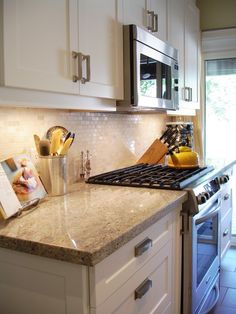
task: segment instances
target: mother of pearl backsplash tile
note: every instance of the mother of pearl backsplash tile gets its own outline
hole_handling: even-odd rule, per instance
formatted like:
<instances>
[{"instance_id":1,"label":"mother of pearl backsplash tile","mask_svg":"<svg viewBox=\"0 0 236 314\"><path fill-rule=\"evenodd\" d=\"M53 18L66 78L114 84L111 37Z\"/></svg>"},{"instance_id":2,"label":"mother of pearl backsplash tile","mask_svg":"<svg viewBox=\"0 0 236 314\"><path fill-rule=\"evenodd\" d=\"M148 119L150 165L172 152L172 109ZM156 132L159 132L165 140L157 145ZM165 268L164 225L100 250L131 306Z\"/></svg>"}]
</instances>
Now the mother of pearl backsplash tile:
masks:
<instances>
[{"instance_id":1,"label":"mother of pearl backsplash tile","mask_svg":"<svg viewBox=\"0 0 236 314\"><path fill-rule=\"evenodd\" d=\"M76 134L75 140L69 152L68 158L69 162L69 178L71 183L77 181L79 177L80 152L89 149L91 156L91 161L92 175L111 170L124 166L133 165L149 146L155 138L159 137L164 129L167 118L166 114L126 114L110 113L82 112L67 110L30 109L20 108L0 108L0 118L1 122L0 127L0 160L22 152L30 153L36 166L38 165L38 160L35 156L35 151L33 139L33 134L38 134L42 139L50 126L60 125L65 127Z\"/></svg>"}]
</instances>

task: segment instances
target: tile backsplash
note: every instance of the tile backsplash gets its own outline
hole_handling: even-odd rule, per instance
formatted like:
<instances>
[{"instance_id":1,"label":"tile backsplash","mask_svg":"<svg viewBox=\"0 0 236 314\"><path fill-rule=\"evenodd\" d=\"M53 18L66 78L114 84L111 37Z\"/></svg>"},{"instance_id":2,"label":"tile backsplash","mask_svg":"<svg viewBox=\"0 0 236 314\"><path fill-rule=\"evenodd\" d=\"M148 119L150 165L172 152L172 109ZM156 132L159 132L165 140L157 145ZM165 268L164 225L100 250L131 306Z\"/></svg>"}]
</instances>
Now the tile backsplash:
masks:
<instances>
[{"instance_id":1,"label":"tile backsplash","mask_svg":"<svg viewBox=\"0 0 236 314\"><path fill-rule=\"evenodd\" d=\"M0 117L1 121L0 130L0 142L1 146L0 155L0 159L4 159L8 157L19 153L26 152L30 154L37 168L38 162L33 139L33 134L38 134L42 139L50 127L58 125L63 126L76 134L75 140L69 152L69 178L71 183L76 182L79 178L80 155L81 151L89 150L91 157L91 175L115 169L120 167L132 165L136 162L155 139L161 135L168 117L164 114L129 114L85 112L66 110L33 109L17 108L0 108Z\"/></svg>"}]
</instances>

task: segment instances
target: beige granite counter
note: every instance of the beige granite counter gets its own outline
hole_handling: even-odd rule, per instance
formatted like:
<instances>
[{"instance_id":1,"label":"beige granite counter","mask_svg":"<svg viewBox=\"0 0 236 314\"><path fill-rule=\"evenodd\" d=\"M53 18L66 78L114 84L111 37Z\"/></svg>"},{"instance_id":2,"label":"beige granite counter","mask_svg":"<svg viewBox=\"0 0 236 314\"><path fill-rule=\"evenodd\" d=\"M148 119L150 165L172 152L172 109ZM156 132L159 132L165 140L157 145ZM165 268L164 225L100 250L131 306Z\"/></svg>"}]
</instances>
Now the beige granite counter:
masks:
<instances>
[{"instance_id":1,"label":"beige granite counter","mask_svg":"<svg viewBox=\"0 0 236 314\"><path fill-rule=\"evenodd\" d=\"M25 212L20 216L16 218L12 218L7 221L1 221L0 226L0 247L11 249L23 252L80 264L89 265L94 265L99 262L136 236L187 199L187 193L184 191L176 191L121 187L81 184L76 184L76 191L70 193L65 196L57 197L48 197L40 203L38 207L29 211Z\"/></svg>"}]
</instances>

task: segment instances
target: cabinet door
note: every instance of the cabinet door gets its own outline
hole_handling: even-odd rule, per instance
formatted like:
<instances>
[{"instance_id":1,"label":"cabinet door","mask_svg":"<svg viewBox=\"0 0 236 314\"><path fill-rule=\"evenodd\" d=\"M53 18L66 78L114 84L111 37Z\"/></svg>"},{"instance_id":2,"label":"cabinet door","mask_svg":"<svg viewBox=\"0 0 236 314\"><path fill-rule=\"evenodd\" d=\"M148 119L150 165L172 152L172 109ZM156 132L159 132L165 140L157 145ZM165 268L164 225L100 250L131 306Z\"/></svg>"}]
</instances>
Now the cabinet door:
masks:
<instances>
[{"instance_id":1,"label":"cabinet door","mask_svg":"<svg viewBox=\"0 0 236 314\"><path fill-rule=\"evenodd\" d=\"M179 99L181 103L182 98L181 91L183 90L184 86L184 65L185 67L184 58L185 54L184 35L184 8L185 0L169 0L168 5L169 3L168 10L168 40L170 44L178 50L179 75L179 87L180 95Z\"/></svg>"},{"instance_id":2,"label":"cabinet door","mask_svg":"<svg viewBox=\"0 0 236 314\"><path fill-rule=\"evenodd\" d=\"M221 259L224 257L230 245L231 239L232 218L232 209L229 209L229 210L223 219L221 219Z\"/></svg>"},{"instance_id":3,"label":"cabinet door","mask_svg":"<svg viewBox=\"0 0 236 314\"><path fill-rule=\"evenodd\" d=\"M123 80L123 75L122 71L123 67L122 54L122 25L121 21L122 11L121 0L79 0L78 14L79 28L78 26L79 34L79 51L90 58L90 80L84 84L80 84L80 95L103 97L108 98L123 98L123 88L122 84ZM83 66L83 76L87 77L86 62L82 62Z\"/></svg>"},{"instance_id":4,"label":"cabinet door","mask_svg":"<svg viewBox=\"0 0 236 314\"><path fill-rule=\"evenodd\" d=\"M191 2L186 2L185 23L185 90L188 94L188 88L190 88L191 96L190 94L191 100L195 109L199 108L199 60L200 55L199 52L199 33L200 29L199 22L199 11L197 7Z\"/></svg>"},{"instance_id":5,"label":"cabinet door","mask_svg":"<svg viewBox=\"0 0 236 314\"><path fill-rule=\"evenodd\" d=\"M187 0L168 0L168 40L174 47L178 49L179 73L179 110L176 112L168 111L168 114L173 115L195 115L195 109L199 108L199 55L199 32L200 28L199 23L199 13L197 8L194 3L190 2Z\"/></svg>"},{"instance_id":6,"label":"cabinet door","mask_svg":"<svg viewBox=\"0 0 236 314\"><path fill-rule=\"evenodd\" d=\"M122 314L126 313L133 314L144 314L173 313L172 294L171 295L172 285L172 262L173 264L172 255L172 244L170 240L166 245L162 247L158 253L138 271L119 289L99 307L91 313L102 314Z\"/></svg>"},{"instance_id":7,"label":"cabinet door","mask_svg":"<svg viewBox=\"0 0 236 314\"><path fill-rule=\"evenodd\" d=\"M70 31L72 19L70 12L76 12L76 1L72 0L40 0L23 0L19 1L15 0L6 0L4 3L4 31L3 35L4 57L4 84L7 86L33 89L69 93L74 94L78 93L78 86L72 82L71 60L72 62L71 51L75 48L73 41L70 40Z\"/></svg>"},{"instance_id":8,"label":"cabinet door","mask_svg":"<svg viewBox=\"0 0 236 314\"><path fill-rule=\"evenodd\" d=\"M167 11L168 13L167 6L167 0L149 0L149 6L148 6L150 11L154 11L155 16L157 20L156 30L154 33L154 35L164 41L168 40L167 39L167 20L168 22L167 15Z\"/></svg>"},{"instance_id":9,"label":"cabinet door","mask_svg":"<svg viewBox=\"0 0 236 314\"><path fill-rule=\"evenodd\" d=\"M124 24L133 24L146 28L147 26L147 11L148 9L147 4L147 0L125 0L124 3Z\"/></svg>"}]
</instances>

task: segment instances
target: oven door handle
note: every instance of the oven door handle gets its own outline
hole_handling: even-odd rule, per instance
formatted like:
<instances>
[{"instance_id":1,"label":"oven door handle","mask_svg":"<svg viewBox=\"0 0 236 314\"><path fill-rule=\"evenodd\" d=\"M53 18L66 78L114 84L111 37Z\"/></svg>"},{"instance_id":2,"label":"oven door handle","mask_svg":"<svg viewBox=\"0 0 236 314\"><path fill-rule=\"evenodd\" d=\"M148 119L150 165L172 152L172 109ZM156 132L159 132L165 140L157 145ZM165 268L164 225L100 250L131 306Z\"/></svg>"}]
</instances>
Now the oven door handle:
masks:
<instances>
[{"instance_id":1,"label":"oven door handle","mask_svg":"<svg viewBox=\"0 0 236 314\"><path fill-rule=\"evenodd\" d=\"M213 308L216 304L219 298L219 292L220 294L219 287L218 283L217 282L213 288L214 290L215 288L216 294L215 299L213 303L205 310L204 311L202 314L208 314Z\"/></svg>"},{"instance_id":2,"label":"oven door handle","mask_svg":"<svg viewBox=\"0 0 236 314\"><path fill-rule=\"evenodd\" d=\"M214 210L198 219L196 219L195 224L196 225L198 225L211 218L215 216L220 210L220 206L221 205L217 206Z\"/></svg>"}]
</instances>

